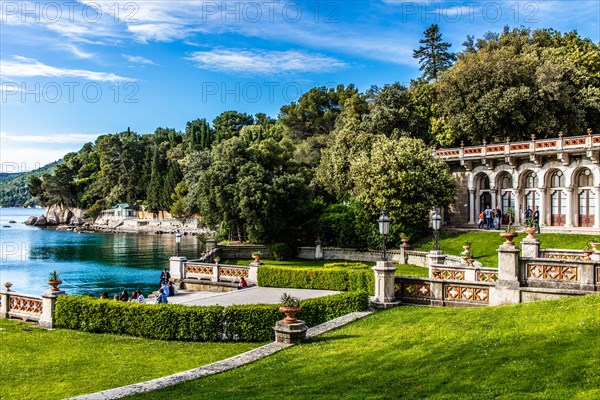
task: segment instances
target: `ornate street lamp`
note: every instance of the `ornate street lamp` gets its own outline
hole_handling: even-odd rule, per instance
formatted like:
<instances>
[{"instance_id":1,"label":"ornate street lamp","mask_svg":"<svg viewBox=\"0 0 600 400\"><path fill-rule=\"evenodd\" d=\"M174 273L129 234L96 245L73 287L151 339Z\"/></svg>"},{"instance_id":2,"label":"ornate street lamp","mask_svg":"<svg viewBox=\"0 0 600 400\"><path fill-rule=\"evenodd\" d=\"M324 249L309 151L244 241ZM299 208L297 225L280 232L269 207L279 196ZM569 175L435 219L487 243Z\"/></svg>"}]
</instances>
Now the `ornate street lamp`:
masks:
<instances>
[{"instance_id":1,"label":"ornate street lamp","mask_svg":"<svg viewBox=\"0 0 600 400\"><path fill-rule=\"evenodd\" d=\"M381 215L377 221L379 225L379 231L382 236L382 245L383 251L382 256L382 260L387 261L386 242L386 238L389 233L390 224L391 222L390 218L386 214L386 209L382 207L381 211Z\"/></svg>"},{"instance_id":2,"label":"ornate street lamp","mask_svg":"<svg viewBox=\"0 0 600 400\"><path fill-rule=\"evenodd\" d=\"M441 228L442 224L442 218L440 214L439 215L439 210L436 206L434 215L432 217L432 226L434 233L435 250L439 250L439 232Z\"/></svg>"},{"instance_id":3,"label":"ornate street lamp","mask_svg":"<svg viewBox=\"0 0 600 400\"><path fill-rule=\"evenodd\" d=\"M177 246L177 255L179 258L180 254L180 247L181 237L181 233L178 229L175 233L175 237Z\"/></svg>"}]
</instances>

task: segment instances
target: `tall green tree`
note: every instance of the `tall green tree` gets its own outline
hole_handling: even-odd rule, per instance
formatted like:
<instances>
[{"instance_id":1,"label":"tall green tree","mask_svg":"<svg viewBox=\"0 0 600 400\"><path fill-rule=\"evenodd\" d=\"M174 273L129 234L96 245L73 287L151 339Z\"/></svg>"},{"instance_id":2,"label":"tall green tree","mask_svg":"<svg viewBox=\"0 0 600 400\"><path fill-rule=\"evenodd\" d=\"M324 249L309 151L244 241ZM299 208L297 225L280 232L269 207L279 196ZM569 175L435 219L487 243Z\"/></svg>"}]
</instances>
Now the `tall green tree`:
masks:
<instances>
[{"instance_id":1,"label":"tall green tree","mask_svg":"<svg viewBox=\"0 0 600 400\"><path fill-rule=\"evenodd\" d=\"M423 73L423 77L427 80L433 80L437 79L441 71L448 69L456 59L455 54L448 51L452 44L442 41L442 35L437 24L432 24L424 33L424 38L418 42L423 45L413 52L413 58L419 59L420 69Z\"/></svg>"}]
</instances>

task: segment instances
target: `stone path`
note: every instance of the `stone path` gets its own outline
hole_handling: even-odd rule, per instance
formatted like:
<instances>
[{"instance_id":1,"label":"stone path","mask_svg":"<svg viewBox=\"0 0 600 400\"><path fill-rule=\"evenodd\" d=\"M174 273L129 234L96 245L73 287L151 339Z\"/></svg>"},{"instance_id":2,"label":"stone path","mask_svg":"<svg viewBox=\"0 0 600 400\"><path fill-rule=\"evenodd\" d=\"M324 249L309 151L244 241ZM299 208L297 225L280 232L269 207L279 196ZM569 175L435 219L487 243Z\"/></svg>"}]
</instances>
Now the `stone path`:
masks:
<instances>
[{"instance_id":1,"label":"stone path","mask_svg":"<svg viewBox=\"0 0 600 400\"><path fill-rule=\"evenodd\" d=\"M190 370L144 382L98 392L81 396L73 397L66 400L99 400L116 399L141 393L157 390L183 382L193 380L205 376L213 375L233 369L263 358L275 353L285 348L293 346L293 344L286 344L273 342L268 344L230 358ZM348 314L312 328L307 331L307 339L324 333L371 314L372 310L363 312L357 312Z\"/></svg>"},{"instance_id":2,"label":"stone path","mask_svg":"<svg viewBox=\"0 0 600 400\"><path fill-rule=\"evenodd\" d=\"M295 289L253 286L245 289L219 293L213 292L186 292L180 291L174 296L168 298L169 302L175 304L207 306L210 305L216 305L227 306L237 304L278 304L282 293L287 293L302 300L305 299L325 296L340 293L335 291L323 290Z\"/></svg>"}]
</instances>

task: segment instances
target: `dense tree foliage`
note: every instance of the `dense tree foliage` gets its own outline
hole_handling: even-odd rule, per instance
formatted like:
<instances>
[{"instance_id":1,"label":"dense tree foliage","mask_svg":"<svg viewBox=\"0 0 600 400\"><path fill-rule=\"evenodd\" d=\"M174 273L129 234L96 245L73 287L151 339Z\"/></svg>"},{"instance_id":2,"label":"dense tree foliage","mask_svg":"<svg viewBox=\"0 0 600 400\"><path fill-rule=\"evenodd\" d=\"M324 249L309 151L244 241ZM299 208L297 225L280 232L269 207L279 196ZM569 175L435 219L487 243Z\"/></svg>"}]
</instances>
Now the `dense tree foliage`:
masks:
<instances>
[{"instance_id":1,"label":"dense tree foliage","mask_svg":"<svg viewBox=\"0 0 600 400\"><path fill-rule=\"evenodd\" d=\"M168 209L176 218L199 214L204 224L218 231L221 238L267 242L285 242L289 245L312 244L318 237L326 245L364 248L377 246L379 241L375 220L381 207L387 207L393 220L391 242L397 241L400 230L412 235L427 227L427 216L433 206L446 207L456 193L456 184L444 163L432 156L433 147L496 141L529 139L531 133L538 136L579 135L600 124L600 46L573 33L563 34L550 30L505 29L501 34L489 33L478 39L469 35L455 64L436 24L428 29L415 56L421 60L424 76L404 86L396 82L360 92L354 85L312 88L295 102L282 106L277 120L261 113L254 116L232 110L223 112L210 123L203 117L187 122L184 132L158 127L153 134L140 135L130 130L101 136L93 143L85 144L79 152L67 154L53 172L30 178L28 191L44 204L60 203L89 209L90 216L120 201L155 212Z\"/></svg>"}]
</instances>

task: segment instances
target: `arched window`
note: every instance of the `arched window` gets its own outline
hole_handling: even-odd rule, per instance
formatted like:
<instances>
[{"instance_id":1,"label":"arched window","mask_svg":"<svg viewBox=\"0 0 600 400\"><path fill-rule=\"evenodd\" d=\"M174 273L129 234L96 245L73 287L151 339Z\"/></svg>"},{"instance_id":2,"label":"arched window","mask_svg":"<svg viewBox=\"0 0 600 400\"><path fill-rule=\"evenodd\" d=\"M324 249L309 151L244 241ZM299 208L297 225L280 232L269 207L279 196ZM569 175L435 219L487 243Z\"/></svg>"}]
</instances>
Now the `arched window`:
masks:
<instances>
[{"instance_id":1,"label":"arched window","mask_svg":"<svg viewBox=\"0 0 600 400\"><path fill-rule=\"evenodd\" d=\"M480 181L479 189L482 190L490 190L489 177L485 174L480 177Z\"/></svg>"},{"instance_id":2,"label":"arched window","mask_svg":"<svg viewBox=\"0 0 600 400\"><path fill-rule=\"evenodd\" d=\"M533 172L529 172L531 173L528 173L525 179L525 188L530 189L537 188L538 184L538 180L537 175Z\"/></svg>"},{"instance_id":3,"label":"arched window","mask_svg":"<svg viewBox=\"0 0 600 400\"><path fill-rule=\"evenodd\" d=\"M580 187L584 187L593 186L593 175L592 175L590 170L588 169L583 169L579 174L577 182L577 186Z\"/></svg>"},{"instance_id":4,"label":"arched window","mask_svg":"<svg viewBox=\"0 0 600 400\"><path fill-rule=\"evenodd\" d=\"M500 190L511 189L513 188L512 181L512 177L510 174L506 173L505 174L504 173L499 181L499 188Z\"/></svg>"},{"instance_id":5,"label":"arched window","mask_svg":"<svg viewBox=\"0 0 600 400\"><path fill-rule=\"evenodd\" d=\"M565 185L565 179L563 174L562 171L558 170L553 172L550 179L550 187L554 188L558 188L566 186Z\"/></svg>"}]
</instances>

